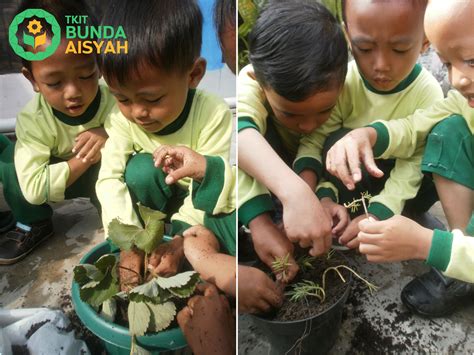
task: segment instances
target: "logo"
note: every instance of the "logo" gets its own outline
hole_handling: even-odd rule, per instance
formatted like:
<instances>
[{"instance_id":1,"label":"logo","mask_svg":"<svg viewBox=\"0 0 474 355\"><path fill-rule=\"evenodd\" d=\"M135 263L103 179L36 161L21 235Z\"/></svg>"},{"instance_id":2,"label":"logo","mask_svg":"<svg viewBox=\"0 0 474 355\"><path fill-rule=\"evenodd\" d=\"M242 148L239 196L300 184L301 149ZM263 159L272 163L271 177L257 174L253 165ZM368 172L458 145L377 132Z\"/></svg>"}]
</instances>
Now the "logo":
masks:
<instances>
[{"instance_id":1,"label":"logo","mask_svg":"<svg viewBox=\"0 0 474 355\"><path fill-rule=\"evenodd\" d=\"M31 61L35 61L42 60L52 55L59 46L61 38L61 32L60 27L54 16L46 11L39 9L28 9L17 15L13 20L9 28L9 41L12 48L16 54L25 59ZM45 44L45 50L37 50L37 48ZM49 32L50 43L47 42Z\"/></svg>"}]
</instances>

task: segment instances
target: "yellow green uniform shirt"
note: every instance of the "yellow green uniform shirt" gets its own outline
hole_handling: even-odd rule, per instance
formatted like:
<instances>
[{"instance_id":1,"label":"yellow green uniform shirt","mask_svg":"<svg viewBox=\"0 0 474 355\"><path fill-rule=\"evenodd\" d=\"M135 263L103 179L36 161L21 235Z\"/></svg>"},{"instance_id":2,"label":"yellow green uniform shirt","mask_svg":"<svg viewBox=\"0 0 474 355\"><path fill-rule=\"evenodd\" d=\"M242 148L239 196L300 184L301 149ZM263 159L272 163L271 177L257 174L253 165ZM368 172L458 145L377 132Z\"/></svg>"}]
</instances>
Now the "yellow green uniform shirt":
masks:
<instances>
[{"instance_id":1,"label":"yellow green uniform shirt","mask_svg":"<svg viewBox=\"0 0 474 355\"><path fill-rule=\"evenodd\" d=\"M228 161L231 138L231 113L226 103L221 99L204 91L196 90L189 109L189 113L184 117L185 121L180 128L168 134L163 133L179 123L178 119L157 133L150 133L125 118L117 108L111 115L111 126L108 131L109 138L102 152L102 164L96 188L98 197L102 207L102 216L104 228L107 236L108 224L115 218L119 218L123 223L132 225L141 226L133 207L132 200L127 186L124 180L125 167L130 156L135 153L147 153L151 154L162 145L183 145L203 155L210 156L219 156ZM194 208L192 201L192 193L189 193L177 213L171 217L172 223L194 225L203 223L204 212ZM191 187L191 179L187 178L177 181L178 186L185 191Z\"/></svg>"},{"instance_id":2,"label":"yellow green uniform shirt","mask_svg":"<svg viewBox=\"0 0 474 355\"><path fill-rule=\"evenodd\" d=\"M64 200L66 185L70 173L69 164L65 161L50 165L50 158L58 158L66 161L75 155L72 151L77 135L93 128L108 127L110 113L115 104L115 100L109 92L108 87L101 85L99 87L100 92L82 116L87 116L88 111L98 110L92 119L71 118L54 111L41 94L36 94L33 98L18 115L16 125L15 168L22 193L28 202L35 205L43 204L49 201L56 202Z\"/></svg>"},{"instance_id":3,"label":"yellow green uniform shirt","mask_svg":"<svg viewBox=\"0 0 474 355\"><path fill-rule=\"evenodd\" d=\"M238 99L237 103L238 111L238 130L239 132L245 129L256 129L260 134L265 135L268 125L268 120L272 120L274 126L282 141L283 146L288 152L294 156L298 149L300 134L290 130L281 125L275 118L259 83L248 74L253 71L252 65L248 65L240 71L237 79L238 91ZM273 204L268 189L262 184L242 170L238 168L238 200L239 220L246 225L254 218L260 214L273 209Z\"/></svg>"},{"instance_id":4,"label":"yellow green uniform shirt","mask_svg":"<svg viewBox=\"0 0 474 355\"><path fill-rule=\"evenodd\" d=\"M391 120L405 117L413 113L418 109L428 108L438 101L443 99L443 94L439 83L428 71L417 64L407 78L402 81L398 86L389 92L380 92L371 86L360 74L355 61L351 61L349 65L345 83L336 105L328 121L312 133L302 138L294 165L294 170L298 173L305 169L310 169L316 172L319 181L322 172L322 152L324 143L330 134L341 128L355 129L365 126L377 119ZM422 175L420 169L421 153L419 155L402 160L397 160L380 194L371 198L368 210L382 220L402 211L406 200L414 198L421 183ZM337 200L338 192L334 185L325 181L320 181L318 185L317 192L319 197L330 196Z\"/></svg>"}]
</instances>

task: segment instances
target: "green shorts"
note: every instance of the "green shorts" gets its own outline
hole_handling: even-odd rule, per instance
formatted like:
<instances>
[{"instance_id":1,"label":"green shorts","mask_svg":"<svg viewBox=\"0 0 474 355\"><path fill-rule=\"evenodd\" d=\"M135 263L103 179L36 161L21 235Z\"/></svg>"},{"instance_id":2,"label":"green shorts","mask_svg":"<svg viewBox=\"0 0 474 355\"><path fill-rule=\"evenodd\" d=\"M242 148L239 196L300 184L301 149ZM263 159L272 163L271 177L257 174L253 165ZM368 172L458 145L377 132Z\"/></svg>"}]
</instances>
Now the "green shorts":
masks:
<instances>
[{"instance_id":1,"label":"green shorts","mask_svg":"<svg viewBox=\"0 0 474 355\"><path fill-rule=\"evenodd\" d=\"M436 125L432 130L428 137L424 154L421 166L422 172L438 175L474 190L474 140L473 135L463 117L459 115L451 115Z\"/></svg>"}]
</instances>

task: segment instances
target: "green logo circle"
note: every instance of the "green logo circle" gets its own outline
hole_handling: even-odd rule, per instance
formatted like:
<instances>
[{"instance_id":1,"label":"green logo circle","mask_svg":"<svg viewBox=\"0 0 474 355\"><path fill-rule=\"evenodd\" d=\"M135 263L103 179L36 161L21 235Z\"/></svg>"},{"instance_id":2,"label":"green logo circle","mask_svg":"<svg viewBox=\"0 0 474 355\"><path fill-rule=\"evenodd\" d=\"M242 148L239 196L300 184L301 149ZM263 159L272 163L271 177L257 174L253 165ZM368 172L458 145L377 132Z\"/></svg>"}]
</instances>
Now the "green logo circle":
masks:
<instances>
[{"instance_id":1,"label":"green logo circle","mask_svg":"<svg viewBox=\"0 0 474 355\"><path fill-rule=\"evenodd\" d=\"M61 38L61 32L60 27L54 16L42 9L28 9L15 16L9 28L9 41L12 48L17 55L29 61L35 61L42 60L52 55L59 46ZM36 53L26 51L19 43L17 36L17 33L20 26L26 19L32 18L33 16L44 20L51 25L51 29L53 34L50 45L46 49L45 51ZM37 39L42 36L34 37L41 31L42 27L40 22L36 20L29 21L27 28L31 35L24 33L22 34L26 44L30 45L36 49ZM27 43L32 37L33 43ZM44 34L45 37L46 32Z\"/></svg>"}]
</instances>

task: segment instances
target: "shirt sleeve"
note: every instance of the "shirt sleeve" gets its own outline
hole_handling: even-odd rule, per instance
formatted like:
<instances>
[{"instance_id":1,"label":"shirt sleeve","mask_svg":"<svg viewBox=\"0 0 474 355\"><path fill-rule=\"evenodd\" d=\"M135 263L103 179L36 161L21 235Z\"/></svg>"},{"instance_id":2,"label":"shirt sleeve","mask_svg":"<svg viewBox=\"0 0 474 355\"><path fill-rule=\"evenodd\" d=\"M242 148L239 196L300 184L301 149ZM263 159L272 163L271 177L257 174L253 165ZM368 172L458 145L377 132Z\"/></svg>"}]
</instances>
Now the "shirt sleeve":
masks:
<instances>
[{"instance_id":1,"label":"shirt sleeve","mask_svg":"<svg viewBox=\"0 0 474 355\"><path fill-rule=\"evenodd\" d=\"M54 164L50 164L51 150L55 143L55 139L51 133L51 128L46 127L46 118L42 116L39 120L37 115L43 115L41 111L33 112L22 112L18 115L16 130L17 141L15 147L15 167L20 187L25 198L30 204L39 205L49 201L56 202L64 200L64 195L67 181L69 177L70 170L67 162L62 162ZM37 124L39 122L45 125Z\"/></svg>"},{"instance_id":2,"label":"shirt sleeve","mask_svg":"<svg viewBox=\"0 0 474 355\"><path fill-rule=\"evenodd\" d=\"M201 117L204 123L197 139L196 151L205 156L213 156L220 157L227 161L229 160L232 128L232 114L227 104L223 101L216 105L214 100L209 100L209 105L213 105L213 108L209 110L203 110L201 114L206 117ZM190 191L180 210L171 217L173 234L180 234L184 231L183 227L199 224L203 224L204 212L196 210L193 204L192 197L192 191ZM192 190L192 185L191 183L189 189Z\"/></svg>"}]
</instances>

